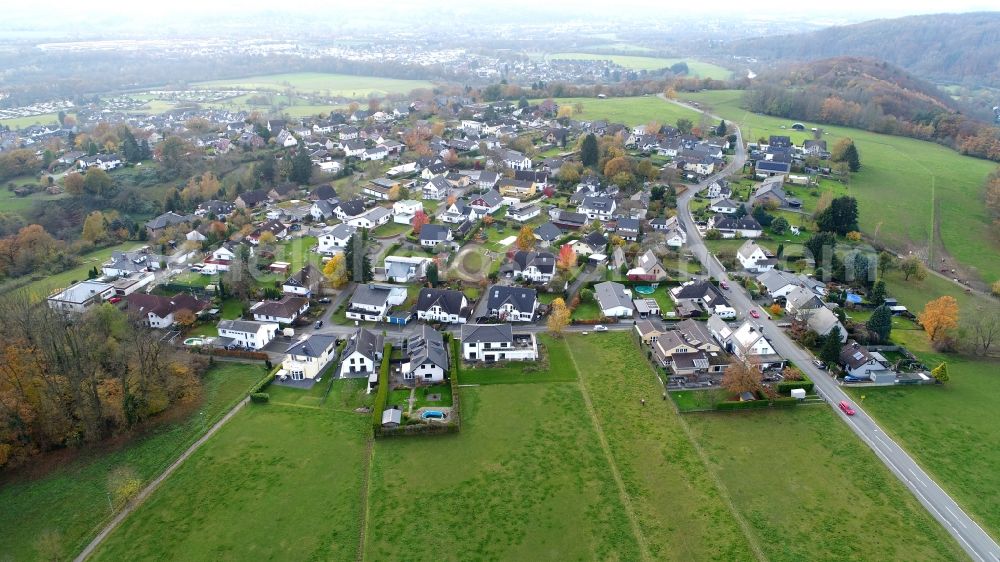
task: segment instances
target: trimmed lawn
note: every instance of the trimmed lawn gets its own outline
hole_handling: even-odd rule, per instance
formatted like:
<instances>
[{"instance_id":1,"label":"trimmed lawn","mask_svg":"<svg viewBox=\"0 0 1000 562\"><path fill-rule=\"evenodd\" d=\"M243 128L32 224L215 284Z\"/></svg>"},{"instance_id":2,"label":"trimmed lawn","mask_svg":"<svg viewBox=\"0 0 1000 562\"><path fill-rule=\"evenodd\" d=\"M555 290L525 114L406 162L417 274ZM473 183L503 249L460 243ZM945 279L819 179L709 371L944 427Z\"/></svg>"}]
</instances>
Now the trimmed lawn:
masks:
<instances>
[{"instance_id":1,"label":"trimmed lawn","mask_svg":"<svg viewBox=\"0 0 1000 562\"><path fill-rule=\"evenodd\" d=\"M249 406L226 425L111 534L92 559L97 560L149 559L233 559L338 560L353 559L357 553L361 509L358 492L363 478L367 416L330 412L309 408L271 404Z\"/></svg>"},{"instance_id":2,"label":"trimmed lawn","mask_svg":"<svg viewBox=\"0 0 1000 562\"><path fill-rule=\"evenodd\" d=\"M22 212L30 209L37 203L42 203L65 198L68 194L49 195L44 192L34 193L23 197L15 195L13 192L5 188L0 189L0 211L5 212ZM19 181L19 179L9 180L2 183L5 187L9 183L23 184L36 183L37 178L33 177L25 181Z\"/></svg>"},{"instance_id":3,"label":"trimmed lawn","mask_svg":"<svg viewBox=\"0 0 1000 562\"><path fill-rule=\"evenodd\" d=\"M0 558L18 560L40 559L41 555L36 549L36 542L43 533L54 533L62 559L71 559L89 542L109 517L107 482L110 472L122 468L130 469L145 482L156 476L178 456L258 381L266 374L263 368L244 364L218 362L204 377L202 403L189 407L187 415L178 420L161 424L145 434L112 451L97 451L61 465L57 470L32 480L20 479L4 483L0 490L0 520L3 526L5 539L0 542Z\"/></svg>"},{"instance_id":4,"label":"trimmed lawn","mask_svg":"<svg viewBox=\"0 0 1000 562\"><path fill-rule=\"evenodd\" d=\"M275 244L272 250L274 254L274 261L286 262L290 263L290 273L294 273L301 269L307 262L319 267L321 266L321 260L322 256L311 249L317 245L318 239L314 236L303 236L283 242ZM282 281L288 276L280 275Z\"/></svg>"},{"instance_id":5,"label":"trimmed lawn","mask_svg":"<svg viewBox=\"0 0 1000 562\"><path fill-rule=\"evenodd\" d=\"M567 336L573 363L593 403L598 423L602 427L653 559L698 560L745 560L753 558L748 542L736 521L719 496L719 492L684 432L678 416L669 402L660 399L663 389L630 333L610 332L586 336Z\"/></svg>"},{"instance_id":6,"label":"trimmed lawn","mask_svg":"<svg viewBox=\"0 0 1000 562\"><path fill-rule=\"evenodd\" d=\"M558 104L574 106L578 103L583 106L583 113L575 114L572 118L587 121L606 119L612 122L619 122L631 126L642 125L654 120L664 124L674 125L679 118L687 118L697 123L701 115L690 109L672 103L668 103L655 96L642 97L624 97L600 99L594 98L559 98L555 100Z\"/></svg>"},{"instance_id":7,"label":"trimmed lawn","mask_svg":"<svg viewBox=\"0 0 1000 562\"><path fill-rule=\"evenodd\" d=\"M460 434L437 437L378 440L373 462L365 560L397 559L404 551L406 559L465 560L476 559L503 560L577 559L638 560L638 547L592 424L581 416L585 406L577 385L570 383L461 387L463 425Z\"/></svg>"},{"instance_id":8,"label":"trimmed lawn","mask_svg":"<svg viewBox=\"0 0 1000 562\"><path fill-rule=\"evenodd\" d=\"M572 312L571 318L575 320L595 320L603 317L603 312L597 303L596 298L590 302L581 302Z\"/></svg>"},{"instance_id":9,"label":"trimmed lawn","mask_svg":"<svg viewBox=\"0 0 1000 562\"><path fill-rule=\"evenodd\" d=\"M860 227L864 233L904 253L911 249L924 253L931 247L931 262L936 263L942 248L988 283L1000 279L1000 244L989 233L990 218L982 202L984 178L997 166L992 162L965 156L935 143L842 127L805 123L806 127L822 127L829 135L823 136L831 147L840 137L853 137L863 162L861 171L852 175L850 187L844 189L859 200ZM741 91L713 91L683 95L685 99L697 101L702 107L742 126L744 140L750 142L772 134L789 135L796 144L813 137L811 131L798 132L788 128L794 120L753 114L740 107ZM803 197L805 206L814 205L807 197ZM939 229L939 235L934 234L935 224ZM793 188L800 194L805 189Z\"/></svg>"},{"instance_id":10,"label":"trimmed lawn","mask_svg":"<svg viewBox=\"0 0 1000 562\"><path fill-rule=\"evenodd\" d=\"M601 54L574 52L568 53L559 53L548 55L548 59L591 60L608 60L623 67L634 70L657 70L669 67L680 62L685 62L688 66L690 75L695 77L725 80L731 78L733 71L714 64L679 58L664 58L640 56Z\"/></svg>"},{"instance_id":11,"label":"trimmed lawn","mask_svg":"<svg viewBox=\"0 0 1000 562\"><path fill-rule=\"evenodd\" d=\"M718 403L727 399L727 392L720 389L708 389L706 390L693 390L673 391L669 392L670 395L680 412L689 412L703 410L713 410Z\"/></svg>"},{"instance_id":12,"label":"trimmed lawn","mask_svg":"<svg viewBox=\"0 0 1000 562\"><path fill-rule=\"evenodd\" d=\"M899 560L964 560L967 556L946 532L864 444L825 406L803 406L796 409L733 414L694 414L684 418L696 443L704 450L710 469L727 490L737 510L751 527L768 560L827 560L832 561L872 559ZM872 525L877 525L879 532L872 532Z\"/></svg>"},{"instance_id":13,"label":"trimmed lawn","mask_svg":"<svg viewBox=\"0 0 1000 562\"><path fill-rule=\"evenodd\" d=\"M391 222L378 226L372 231L372 235L376 238L387 238L409 233L412 229L412 225Z\"/></svg>"},{"instance_id":14,"label":"trimmed lawn","mask_svg":"<svg viewBox=\"0 0 1000 562\"><path fill-rule=\"evenodd\" d=\"M304 72L296 73L260 75L243 78L196 83L192 87L205 88L234 88L260 90L284 91L289 88L302 93L311 93L319 95L340 96L352 98L366 98L372 95L381 97L391 93L406 94L415 89L433 87L432 83L421 80L408 80L327 73Z\"/></svg>"},{"instance_id":15,"label":"trimmed lawn","mask_svg":"<svg viewBox=\"0 0 1000 562\"><path fill-rule=\"evenodd\" d=\"M237 298L231 297L222 301L221 310L220 312L223 319L237 319L242 316L243 308L243 303Z\"/></svg>"}]
</instances>

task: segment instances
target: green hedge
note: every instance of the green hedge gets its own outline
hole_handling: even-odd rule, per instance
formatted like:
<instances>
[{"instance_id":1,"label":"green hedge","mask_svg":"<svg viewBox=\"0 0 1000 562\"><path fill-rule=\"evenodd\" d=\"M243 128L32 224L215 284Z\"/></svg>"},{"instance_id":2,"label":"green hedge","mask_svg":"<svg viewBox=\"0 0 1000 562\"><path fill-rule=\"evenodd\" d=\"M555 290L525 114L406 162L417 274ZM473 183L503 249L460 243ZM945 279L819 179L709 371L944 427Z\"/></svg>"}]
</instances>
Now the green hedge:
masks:
<instances>
[{"instance_id":1,"label":"green hedge","mask_svg":"<svg viewBox=\"0 0 1000 562\"><path fill-rule=\"evenodd\" d=\"M257 392L250 395L251 401L254 403L265 403L269 402L269 394L264 392Z\"/></svg>"},{"instance_id":2,"label":"green hedge","mask_svg":"<svg viewBox=\"0 0 1000 562\"><path fill-rule=\"evenodd\" d=\"M392 345L387 342L384 345L382 362L380 368L377 389L372 413L373 429L377 435L381 428L382 414L385 409L387 399L389 391L389 381L390 363L392 351Z\"/></svg>"},{"instance_id":3,"label":"green hedge","mask_svg":"<svg viewBox=\"0 0 1000 562\"><path fill-rule=\"evenodd\" d=\"M780 382L776 385L776 389L780 394L787 395L794 389L805 389L807 393L813 392L814 384L803 372L803 380L799 381L784 381Z\"/></svg>"},{"instance_id":4,"label":"green hedge","mask_svg":"<svg viewBox=\"0 0 1000 562\"><path fill-rule=\"evenodd\" d=\"M269 385L272 383L278 371L281 367L279 363L279 365L275 367L263 378L250 389L249 394L254 395L252 394L260 393Z\"/></svg>"},{"instance_id":5,"label":"green hedge","mask_svg":"<svg viewBox=\"0 0 1000 562\"><path fill-rule=\"evenodd\" d=\"M761 409L768 408L770 405L768 401L759 399L752 401L724 401L717 404L715 409L724 411L752 409Z\"/></svg>"}]
</instances>

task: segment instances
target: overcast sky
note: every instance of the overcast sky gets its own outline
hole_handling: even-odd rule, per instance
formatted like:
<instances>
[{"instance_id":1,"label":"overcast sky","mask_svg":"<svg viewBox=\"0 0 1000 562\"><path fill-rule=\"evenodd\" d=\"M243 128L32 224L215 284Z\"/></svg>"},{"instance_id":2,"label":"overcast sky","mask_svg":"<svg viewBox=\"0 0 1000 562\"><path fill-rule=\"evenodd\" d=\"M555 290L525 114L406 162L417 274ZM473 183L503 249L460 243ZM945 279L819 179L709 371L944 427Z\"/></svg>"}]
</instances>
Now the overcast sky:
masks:
<instances>
[{"instance_id":1,"label":"overcast sky","mask_svg":"<svg viewBox=\"0 0 1000 562\"><path fill-rule=\"evenodd\" d=\"M139 0L91 0L82 4L77 0L33 0L5 6L0 28L43 31L49 29L75 29L77 33L94 32L88 25L114 21L138 21L154 25L159 17L176 26L195 17L200 24L212 24L205 19L239 15L245 17L266 11L298 16L312 15L319 20L344 23L361 18L372 18L411 21L417 18L432 22L442 16L485 15L479 21L503 23L505 14L519 16L518 22L535 13L567 20L629 15L635 18L703 14L710 19L731 18L738 14L751 14L755 17L834 23L925 13L983 11L997 9L996 0L952 0L948 2L937 0L839 0L830 4L795 0L771 0L767 2L750 2L746 0L718 0L707 2L693 2L689 0L605 0L589 2L585 0L463 0L378 0L374 3L355 0L295 0L283 3L272 0L175 0L161 1ZM498 2L505 6L500 14L496 9Z\"/></svg>"}]
</instances>

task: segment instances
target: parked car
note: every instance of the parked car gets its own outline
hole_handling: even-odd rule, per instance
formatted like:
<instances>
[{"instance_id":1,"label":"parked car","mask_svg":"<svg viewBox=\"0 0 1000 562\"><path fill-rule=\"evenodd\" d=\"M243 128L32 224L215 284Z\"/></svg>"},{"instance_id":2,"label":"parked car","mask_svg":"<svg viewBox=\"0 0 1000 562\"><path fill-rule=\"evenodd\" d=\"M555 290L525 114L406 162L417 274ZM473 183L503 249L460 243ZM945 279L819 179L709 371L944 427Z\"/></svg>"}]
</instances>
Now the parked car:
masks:
<instances>
[{"instance_id":1,"label":"parked car","mask_svg":"<svg viewBox=\"0 0 1000 562\"><path fill-rule=\"evenodd\" d=\"M868 379L862 378L849 375L844 376L844 382L851 382L849 383L858 382L862 382L870 380Z\"/></svg>"},{"instance_id":2,"label":"parked car","mask_svg":"<svg viewBox=\"0 0 1000 562\"><path fill-rule=\"evenodd\" d=\"M116 304L122 300L122 298L118 296L113 296L115 297L111 297L108 302L112 304Z\"/></svg>"},{"instance_id":3,"label":"parked car","mask_svg":"<svg viewBox=\"0 0 1000 562\"><path fill-rule=\"evenodd\" d=\"M317 320L314 325L315 329L318 329L322 328L323 324L323 321L321 320Z\"/></svg>"},{"instance_id":4,"label":"parked car","mask_svg":"<svg viewBox=\"0 0 1000 562\"><path fill-rule=\"evenodd\" d=\"M584 336L588 335L588 332L584 331L580 333Z\"/></svg>"},{"instance_id":5,"label":"parked car","mask_svg":"<svg viewBox=\"0 0 1000 562\"><path fill-rule=\"evenodd\" d=\"M729 286L727 282L725 281L720 281L720 287L724 290L728 290L729 288Z\"/></svg>"},{"instance_id":6,"label":"parked car","mask_svg":"<svg viewBox=\"0 0 1000 562\"><path fill-rule=\"evenodd\" d=\"M594 331L607 331L608 329L606 326L602 325L595 325L594 327Z\"/></svg>"},{"instance_id":7,"label":"parked car","mask_svg":"<svg viewBox=\"0 0 1000 562\"><path fill-rule=\"evenodd\" d=\"M324 304L330 303L331 302L331 298L327 297L319 298L317 302Z\"/></svg>"},{"instance_id":8,"label":"parked car","mask_svg":"<svg viewBox=\"0 0 1000 562\"><path fill-rule=\"evenodd\" d=\"M759 319L760 317L760 313L756 310L758 309L751 309L749 312L750 316L754 318L755 319Z\"/></svg>"},{"instance_id":9,"label":"parked car","mask_svg":"<svg viewBox=\"0 0 1000 562\"><path fill-rule=\"evenodd\" d=\"M851 416L855 415L855 411L847 401L842 401L839 403L839 407L846 415Z\"/></svg>"},{"instance_id":10,"label":"parked car","mask_svg":"<svg viewBox=\"0 0 1000 562\"><path fill-rule=\"evenodd\" d=\"M814 365L819 369L824 370L826 369L826 365L823 361L817 360L813 360Z\"/></svg>"}]
</instances>

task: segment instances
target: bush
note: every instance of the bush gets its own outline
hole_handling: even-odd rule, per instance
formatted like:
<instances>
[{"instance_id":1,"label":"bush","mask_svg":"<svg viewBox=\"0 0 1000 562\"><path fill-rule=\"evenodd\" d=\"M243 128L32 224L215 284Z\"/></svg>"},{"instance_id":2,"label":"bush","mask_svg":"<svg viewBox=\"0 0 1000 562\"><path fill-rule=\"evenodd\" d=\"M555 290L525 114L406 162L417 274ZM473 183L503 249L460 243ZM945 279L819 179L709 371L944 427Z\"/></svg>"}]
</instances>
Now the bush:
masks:
<instances>
[{"instance_id":1,"label":"bush","mask_svg":"<svg viewBox=\"0 0 1000 562\"><path fill-rule=\"evenodd\" d=\"M769 402L766 400L762 400L758 399L753 401L727 401L719 402L716 406L716 410L727 411L734 410L757 409L761 409L769 407Z\"/></svg>"},{"instance_id":2,"label":"bush","mask_svg":"<svg viewBox=\"0 0 1000 562\"><path fill-rule=\"evenodd\" d=\"M812 391L814 387L814 383L809 380L804 380L800 381L785 381L779 382L776 386L778 393L784 395L788 395L794 389L804 389L808 393Z\"/></svg>"},{"instance_id":3,"label":"bush","mask_svg":"<svg viewBox=\"0 0 1000 562\"><path fill-rule=\"evenodd\" d=\"M260 404L269 402L269 394L265 392L256 392L250 395L251 402Z\"/></svg>"}]
</instances>

